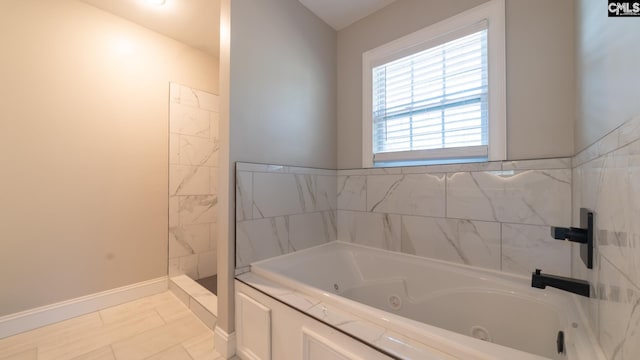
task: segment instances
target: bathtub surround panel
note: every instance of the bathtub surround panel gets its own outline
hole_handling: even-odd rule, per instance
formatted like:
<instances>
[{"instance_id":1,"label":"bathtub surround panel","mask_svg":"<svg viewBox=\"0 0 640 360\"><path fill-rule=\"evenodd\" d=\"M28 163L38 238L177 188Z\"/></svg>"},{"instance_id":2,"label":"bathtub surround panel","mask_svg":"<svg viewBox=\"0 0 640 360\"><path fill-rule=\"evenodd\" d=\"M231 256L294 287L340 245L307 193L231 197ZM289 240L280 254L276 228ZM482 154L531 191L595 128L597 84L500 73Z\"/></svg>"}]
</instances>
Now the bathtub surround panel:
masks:
<instances>
[{"instance_id":1,"label":"bathtub surround panel","mask_svg":"<svg viewBox=\"0 0 640 360\"><path fill-rule=\"evenodd\" d=\"M477 172L455 173L447 175L447 217L494 221L523 224L549 225L568 224L571 220L571 169L554 169L552 170L527 170L523 171L505 170L498 172Z\"/></svg>"},{"instance_id":2,"label":"bathtub surround panel","mask_svg":"<svg viewBox=\"0 0 640 360\"><path fill-rule=\"evenodd\" d=\"M602 257L598 269L598 292L597 297L598 305L598 313L599 339L606 356L610 359L636 359L640 353L640 337L639 333L640 325L640 289L626 278L606 257Z\"/></svg>"},{"instance_id":3,"label":"bathtub surround panel","mask_svg":"<svg viewBox=\"0 0 640 360\"><path fill-rule=\"evenodd\" d=\"M402 216L402 252L425 257L435 258L452 262L492 269L500 270L501 263L500 242L500 223L457 219L433 218L414 216Z\"/></svg>"},{"instance_id":4,"label":"bathtub surround panel","mask_svg":"<svg viewBox=\"0 0 640 360\"><path fill-rule=\"evenodd\" d=\"M339 209L343 210L366 211L367 207L366 200L366 180L367 180L366 176L350 175L337 176L337 205Z\"/></svg>"},{"instance_id":5,"label":"bathtub surround panel","mask_svg":"<svg viewBox=\"0 0 640 360\"><path fill-rule=\"evenodd\" d=\"M338 170L338 239L345 241L480 267L527 275L537 268L560 275L570 275L571 248L568 244L552 239L549 232L549 225L567 224L571 223L571 158L532 160L389 168Z\"/></svg>"},{"instance_id":6,"label":"bathtub surround panel","mask_svg":"<svg viewBox=\"0 0 640 360\"><path fill-rule=\"evenodd\" d=\"M263 218L284 215L290 215L315 210L316 207L315 196L316 185L314 176L303 174L294 174L262 173L258 172L253 174L253 203L252 205L254 218Z\"/></svg>"},{"instance_id":7,"label":"bathtub surround panel","mask_svg":"<svg viewBox=\"0 0 640 360\"><path fill-rule=\"evenodd\" d=\"M595 254L593 271L588 271L580 259L578 245L573 246L572 266L573 276L588 279L592 285L593 298L582 302L585 312L589 313L596 333L608 359L633 359L640 353L640 254L640 163L640 115L628 121L581 152L574 159L574 209L585 207L595 211ZM579 219L574 216L574 226L579 225Z\"/></svg>"},{"instance_id":8,"label":"bathtub surround panel","mask_svg":"<svg viewBox=\"0 0 640 360\"><path fill-rule=\"evenodd\" d=\"M372 175L367 177L366 189L367 211L371 212L420 215L445 217L445 176L441 174L409 174L407 175Z\"/></svg>"},{"instance_id":9,"label":"bathtub surround panel","mask_svg":"<svg viewBox=\"0 0 640 360\"><path fill-rule=\"evenodd\" d=\"M559 275L570 275L571 248L567 243L551 239L549 225L569 224L571 220L571 158L466 164L342 170L327 170L276 165L237 163L236 200L237 233L236 267L243 271L252 262L322 244L336 239L384 249L524 275L528 275L537 268Z\"/></svg>"},{"instance_id":10,"label":"bathtub surround panel","mask_svg":"<svg viewBox=\"0 0 640 360\"><path fill-rule=\"evenodd\" d=\"M338 239L341 240L393 251L401 251L401 216L394 214L352 211L338 210Z\"/></svg>"},{"instance_id":11,"label":"bathtub surround panel","mask_svg":"<svg viewBox=\"0 0 640 360\"><path fill-rule=\"evenodd\" d=\"M556 240L550 237L550 231L549 226L528 225L503 223L501 224L502 242L502 269L507 272L516 273L527 276L531 274L533 270L537 268L542 269L545 273L563 276L571 277L571 262L566 260L571 258L571 242Z\"/></svg>"},{"instance_id":12,"label":"bathtub surround panel","mask_svg":"<svg viewBox=\"0 0 640 360\"><path fill-rule=\"evenodd\" d=\"M252 262L304 249L335 240L338 232L336 219L337 195L337 180L335 170L330 170L289 166L242 163L236 163L236 268L245 268Z\"/></svg>"},{"instance_id":13,"label":"bathtub surround panel","mask_svg":"<svg viewBox=\"0 0 640 360\"><path fill-rule=\"evenodd\" d=\"M236 224L236 267L248 266L251 262L284 254L289 253L288 217L276 217L263 219L243 221Z\"/></svg>"},{"instance_id":14,"label":"bathtub surround panel","mask_svg":"<svg viewBox=\"0 0 640 360\"><path fill-rule=\"evenodd\" d=\"M170 135L169 150L169 272L171 276L186 274L194 279L216 275L217 202L217 174L219 139L218 135L219 105L217 96L209 93L178 84L172 83L170 87L169 122Z\"/></svg>"}]
</instances>

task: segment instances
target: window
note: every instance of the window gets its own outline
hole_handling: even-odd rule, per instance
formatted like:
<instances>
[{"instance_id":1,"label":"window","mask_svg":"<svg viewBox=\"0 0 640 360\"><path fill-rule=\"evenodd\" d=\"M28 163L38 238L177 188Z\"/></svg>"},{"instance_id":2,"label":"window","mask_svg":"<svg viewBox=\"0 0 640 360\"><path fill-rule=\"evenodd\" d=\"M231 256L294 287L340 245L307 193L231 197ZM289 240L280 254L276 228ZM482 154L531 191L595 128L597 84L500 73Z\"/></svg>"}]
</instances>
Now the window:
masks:
<instances>
[{"instance_id":1,"label":"window","mask_svg":"<svg viewBox=\"0 0 640 360\"><path fill-rule=\"evenodd\" d=\"M504 0L495 0L363 54L364 75L363 115L363 161L365 167L378 166L469 161L503 160L506 154L505 147L504 34Z\"/></svg>"}]
</instances>

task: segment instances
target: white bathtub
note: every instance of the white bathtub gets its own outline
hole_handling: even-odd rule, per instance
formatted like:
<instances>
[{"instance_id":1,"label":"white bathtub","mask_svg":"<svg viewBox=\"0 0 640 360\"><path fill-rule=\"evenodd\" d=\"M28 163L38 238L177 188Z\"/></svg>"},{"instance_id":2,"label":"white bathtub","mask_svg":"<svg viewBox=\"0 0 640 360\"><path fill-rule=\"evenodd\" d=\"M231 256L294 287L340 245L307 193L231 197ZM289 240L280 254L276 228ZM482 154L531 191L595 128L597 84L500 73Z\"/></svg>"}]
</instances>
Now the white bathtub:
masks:
<instances>
[{"instance_id":1,"label":"white bathtub","mask_svg":"<svg viewBox=\"0 0 640 360\"><path fill-rule=\"evenodd\" d=\"M427 346L461 359L512 359L523 360L533 359L600 360L604 358L578 308L575 295L550 288L543 290L530 287L530 279L498 272L402 254L341 242L332 243L251 264L251 273L279 283L365 319L373 323L404 335ZM556 342L559 330L564 333L566 354L558 354Z\"/></svg>"}]
</instances>

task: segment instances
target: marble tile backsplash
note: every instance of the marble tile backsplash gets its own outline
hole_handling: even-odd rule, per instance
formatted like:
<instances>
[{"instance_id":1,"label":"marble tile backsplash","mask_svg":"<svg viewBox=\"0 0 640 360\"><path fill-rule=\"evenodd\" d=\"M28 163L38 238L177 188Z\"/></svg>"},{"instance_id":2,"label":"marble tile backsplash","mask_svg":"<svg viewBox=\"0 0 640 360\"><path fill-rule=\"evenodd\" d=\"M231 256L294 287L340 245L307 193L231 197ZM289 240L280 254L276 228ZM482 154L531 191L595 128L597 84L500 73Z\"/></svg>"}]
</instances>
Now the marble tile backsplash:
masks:
<instances>
[{"instance_id":1,"label":"marble tile backsplash","mask_svg":"<svg viewBox=\"0 0 640 360\"><path fill-rule=\"evenodd\" d=\"M169 272L171 276L185 274L194 279L215 275L217 264L216 241L217 228L216 223L217 193L218 139L219 106L218 96L173 83L170 85L169 124L170 133L169 146Z\"/></svg>"},{"instance_id":2,"label":"marble tile backsplash","mask_svg":"<svg viewBox=\"0 0 640 360\"><path fill-rule=\"evenodd\" d=\"M236 163L236 267L240 272L252 262L300 250L336 240L337 229L336 212L337 205L336 184L336 170L331 170L286 166L245 163Z\"/></svg>"},{"instance_id":3,"label":"marble tile backsplash","mask_svg":"<svg viewBox=\"0 0 640 360\"><path fill-rule=\"evenodd\" d=\"M592 298L583 300L582 305L592 320L595 332L608 359L637 359L640 355L640 117L635 117L578 154L574 157L573 182L573 208L588 207L595 212L595 237L596 247L593 270L586 269L579 257L579 245L574 245L572 268L573 276L589 280L592 285ZM579 219L574 211L573 226L579 225Z\"/></svg>"}]
</instances>

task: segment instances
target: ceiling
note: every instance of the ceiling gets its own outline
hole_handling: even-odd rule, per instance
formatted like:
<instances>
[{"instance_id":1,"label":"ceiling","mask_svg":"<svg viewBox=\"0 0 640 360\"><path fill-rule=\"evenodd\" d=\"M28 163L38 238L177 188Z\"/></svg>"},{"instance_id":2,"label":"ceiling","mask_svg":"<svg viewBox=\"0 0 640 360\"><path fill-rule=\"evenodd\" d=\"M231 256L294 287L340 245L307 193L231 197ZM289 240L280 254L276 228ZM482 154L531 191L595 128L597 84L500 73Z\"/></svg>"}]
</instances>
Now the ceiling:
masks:
<instances>
[{"instance_id":1,"label":"ceiling","mask_svg":"<svg viewBox=\"0 0 640 360\"><path fill-rule=\"evenodd\" d=\"M340 30L369 15L396 1L397 0L299 0L302 4L331 26L336 30Z\"/></svg>"},{"instance_id":2,"label":"ceiling","mask_svg":"<svg viewBox=\"0 0 640 360\"><path fill-rule=\"evenodd\" d=\"M191 46L202 50L216 57L219 56L219 0L166 0L165 4L160 6L150 4L145 0L80 0L86 3L133 22ZM340 30L384 7L397 0L299 0L303 5L336 30Z\"/></svg>"},{"instance_id":3,"label":"ceiling","mask_svg":"<svg viewBox=\"0 0 640 360\"><path fill-rule=\"evenodd\" d=\"M160 6L150 4L144 0L80 0L84 2L162 34L191 46L202 50L216 57L219 57L219 25L220 9L219 0L166 0L165 4Z\"/></svg>"}]
</instances>

